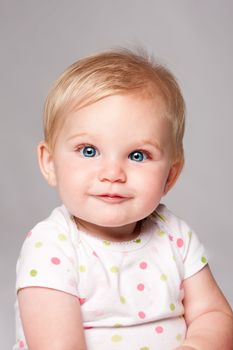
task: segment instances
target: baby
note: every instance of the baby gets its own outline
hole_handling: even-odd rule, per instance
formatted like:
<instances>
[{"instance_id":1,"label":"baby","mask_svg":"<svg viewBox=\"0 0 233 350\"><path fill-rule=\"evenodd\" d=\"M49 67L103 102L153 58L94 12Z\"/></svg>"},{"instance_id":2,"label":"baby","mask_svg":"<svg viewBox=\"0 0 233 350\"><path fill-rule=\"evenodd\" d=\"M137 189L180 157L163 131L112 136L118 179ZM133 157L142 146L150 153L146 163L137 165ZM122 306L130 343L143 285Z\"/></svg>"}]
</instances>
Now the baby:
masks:
<instances>
[{"instance_id":1,"label":"baby","mask_svg":"<svg viewBox=\"0 0 233 350\"><path fill-rule=\"evenodd\" d=\"M202 244L187 224L160 203L162 198L174 185L182 169L184 161L182 141L184 130L185 107L183 98L174 76L164 67L143 56L124 50L117 50L102 53L79 60L71 66L61 75L52 88L46 101L44 117L44 140L38 145L38 155L41 172L49 184L58 190L62 203L47 219L37 224L27 235L17 265L17 341L13 349L50 350L233 350L233 319L231 309L211 274Z\"/></svg>"}]
</instances>

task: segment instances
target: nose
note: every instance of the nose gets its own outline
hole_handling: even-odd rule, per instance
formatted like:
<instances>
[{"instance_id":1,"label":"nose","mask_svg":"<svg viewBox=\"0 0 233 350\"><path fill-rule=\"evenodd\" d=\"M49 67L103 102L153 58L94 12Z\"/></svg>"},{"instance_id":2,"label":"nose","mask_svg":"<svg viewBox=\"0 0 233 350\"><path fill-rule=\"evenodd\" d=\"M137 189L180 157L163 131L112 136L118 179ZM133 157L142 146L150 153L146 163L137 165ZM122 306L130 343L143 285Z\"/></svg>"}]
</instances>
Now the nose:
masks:
<instances>
[{"instance_id":1,"label":"nose","mask_svg":"<svg viewBox=\"0 0 233 350\"><path fill-rule=\"evenodd\" d=\"M112 183L115 182L123 183L126 182L127 178L125 169L123 167L120 163L116 161L112 161L112 162L105 163L101 168L99 172L99 180L102 182L107 181Z\"/></svg>"}]
</instances>

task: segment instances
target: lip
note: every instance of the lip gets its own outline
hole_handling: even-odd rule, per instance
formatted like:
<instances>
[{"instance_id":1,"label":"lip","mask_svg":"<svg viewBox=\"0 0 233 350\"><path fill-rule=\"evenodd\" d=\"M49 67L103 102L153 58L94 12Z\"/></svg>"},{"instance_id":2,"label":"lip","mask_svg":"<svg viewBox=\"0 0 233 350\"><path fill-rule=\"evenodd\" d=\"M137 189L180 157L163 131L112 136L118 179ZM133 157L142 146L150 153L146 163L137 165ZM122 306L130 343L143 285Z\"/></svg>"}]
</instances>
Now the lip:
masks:
<instances>
[{"instance_id":1,"label":"lip","mask_svg":"<svg viewBox=\"0 0 233 350\"><path fill-rule=\"evenodd\" d=\"M127 200L131 198L117 193L104 193L102 194L97 195L94 197L98 197L97 198L102 200L106 202L115 203L119 203Z\"/></svg>"}]
</instances>

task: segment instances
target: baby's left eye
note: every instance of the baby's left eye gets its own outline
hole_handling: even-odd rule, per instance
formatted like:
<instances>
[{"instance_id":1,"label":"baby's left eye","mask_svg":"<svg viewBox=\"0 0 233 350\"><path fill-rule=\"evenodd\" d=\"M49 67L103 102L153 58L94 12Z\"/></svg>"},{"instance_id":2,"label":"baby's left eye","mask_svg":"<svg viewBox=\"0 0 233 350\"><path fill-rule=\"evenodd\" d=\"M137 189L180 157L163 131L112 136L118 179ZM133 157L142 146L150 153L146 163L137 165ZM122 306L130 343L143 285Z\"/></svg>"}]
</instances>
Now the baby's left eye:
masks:
<instances>
[{"instance_id":1,"label":"baby's left eye","mask_svg":"<svg viewBox=\"0 0 233 350\"><path fill-rule=\"evenodd\" d=\"M83 157L90 158L94 157L99 154L98 153L95 147L93 146L84 146L77 150L80 152Z\"/></svg>"},{"instance_id":2,"label":"baby's left eye","mask_svg":"<svg viewBox=\"0 0 233 350\"><path fill-rule=\"evenodd\" d=\"M130 159L137 162L141 162L147 159L148 159L148 157L146 153L142 151L134 151L129 154L129 159Z\"/></svg>"}]
</instances>

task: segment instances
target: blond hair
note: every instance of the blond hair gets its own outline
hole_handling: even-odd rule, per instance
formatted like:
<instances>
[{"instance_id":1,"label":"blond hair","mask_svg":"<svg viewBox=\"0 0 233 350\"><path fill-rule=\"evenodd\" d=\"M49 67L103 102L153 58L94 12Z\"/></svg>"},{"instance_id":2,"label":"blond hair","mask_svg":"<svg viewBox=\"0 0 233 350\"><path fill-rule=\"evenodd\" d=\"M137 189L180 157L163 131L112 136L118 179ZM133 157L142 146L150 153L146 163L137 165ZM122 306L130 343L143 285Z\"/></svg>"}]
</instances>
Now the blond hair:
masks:
<instances>
[{"instance_id":1,"label":"blond hair","mask_svg":"<svg viewBox=\"0 0 233 350\"><path fill-rule=\"evenodd\" d=\"M143 97L154 98L158 95L162 97L165 107L165 115L171 122L173 131L174 151L176 158L183 160L183 145L182 141L184 132L185 118L185 104L178 84L172 73L164 66L155 62L144 53L137 53L124 49L108 51L96 54L79 60L66 69L54 84L51 89L46 100L44 111L44 134L45 140L52 149L54 147L57 131L61 126L65 116L70 110L84 107L93 103L105 97L117 94L136 94Z\"/></svg>"}]
</instances>

